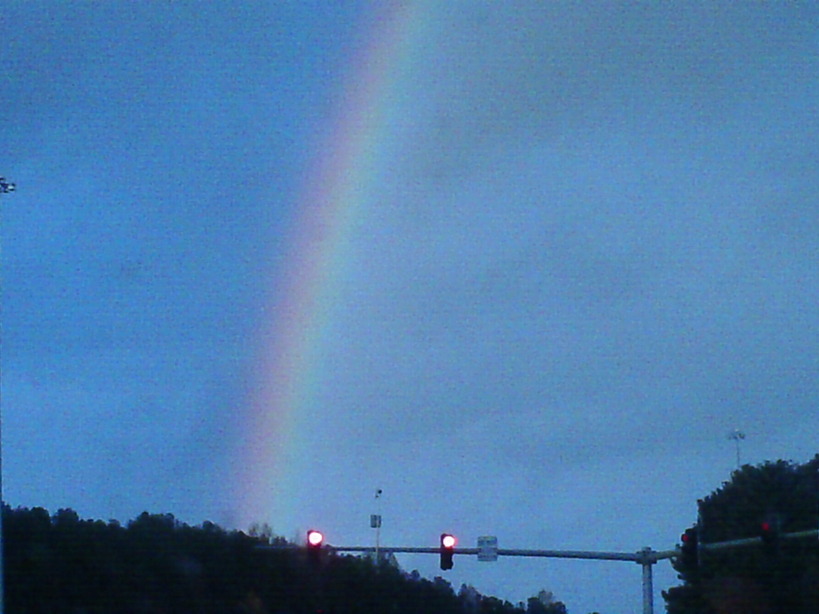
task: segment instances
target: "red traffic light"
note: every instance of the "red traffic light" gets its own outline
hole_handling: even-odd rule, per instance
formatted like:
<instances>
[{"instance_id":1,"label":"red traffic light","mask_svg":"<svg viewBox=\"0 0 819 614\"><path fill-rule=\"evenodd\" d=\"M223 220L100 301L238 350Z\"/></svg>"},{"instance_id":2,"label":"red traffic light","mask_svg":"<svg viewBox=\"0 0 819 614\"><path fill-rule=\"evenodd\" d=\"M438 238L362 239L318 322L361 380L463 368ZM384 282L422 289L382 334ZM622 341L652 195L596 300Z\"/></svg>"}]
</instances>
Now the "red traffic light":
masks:
<instances>
[{"instance_id":1,"label":"red traffic light","mask_svg":"<svg viewBox=\"0 0 819 614\"><path fill-rule=\"evenodd\" d=\"M775 552L778 548L781 537L781 519L775 515L767 519L763 520L759 526L759 535L764 547L771 553Z\"/></svg>"},{"instance_id":2,"label":"red traffic light","mask_svg":"<svg viewBox=\"0 0 819 614\"><path fill-rule=\"evenodd\" d=\"M308 547L317 548L321 546L323 542L324 538L323 534L319 531L315 530L311 530L307 532L307 541Z\"/></svg>"},{"instance_id":3,"label":"red traffic light","mask_svg":"<svg viewBox=\"0 0 819 614\"><path fill-rule=\"evenodd\" d=\"M693 527L686 530L681 536L680 562L686 570L696 570L699 566L699 539L697 527Z\"/></svg>"},{"instance_id":4,"label":"red traffic light","mask_svg":"<svg viewBox=\"0 0 819 614\"><path fill-rule=\"evenodd\" d=\"M443 533L440 537L440 568L443 570L448 570L453 568L453 562L454 548L457 542L456 538L452 534Z\"/></svg>"},{"instance_id":5,"label":"red traffic light","mask_svg":"<svg viewBox=\"0 0 819 614\"><path fill-rule=\"evenodd\" d=\"M307 557L310 564L316 568L320 566L323 555L323 550L322 545L324 540L324 536L320 531L314 530L309 530L306 535L307 541Z\"/></svg>"}]
</instances>

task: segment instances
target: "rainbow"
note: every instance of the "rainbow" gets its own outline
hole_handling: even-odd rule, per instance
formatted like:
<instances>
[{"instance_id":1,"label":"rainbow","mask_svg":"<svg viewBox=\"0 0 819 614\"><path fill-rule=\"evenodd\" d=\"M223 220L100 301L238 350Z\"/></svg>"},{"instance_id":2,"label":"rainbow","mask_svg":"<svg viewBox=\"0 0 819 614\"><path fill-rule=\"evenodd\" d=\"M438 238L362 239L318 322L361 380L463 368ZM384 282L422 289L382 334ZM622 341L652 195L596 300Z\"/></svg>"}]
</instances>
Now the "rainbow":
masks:
<instances>
[{"instance_id":1,"label":"rainbow","mask_svg":"<svg viewBox=\"0 0 819 614\"><path fill-rule=\"evenodd\" d=\"M239 462L230 478L238 490L232 495L236 511L233 525L245 529L253 522L270 522L276 534L287 534L296 518L293 501L300 466L304 464L304 424L300 423L300 413L309 403L314 381L318 376L316 365L327 327L332 317L338 279L352 247L349 237L354 222L363 214L378 177L383 143L389 139L391 104L406 62L410 62L415 37L423 27L425 15L422 4L397 2L368 18L369 43L352 61L334 117L330 119L322 141L312 149L317 152L301 192L286 258L275 283L276 299L272 302L271 321L258 337L265 340L249 411L249 421L241 430L245 439L240 442Z\"/></svg>"}]
</instances>

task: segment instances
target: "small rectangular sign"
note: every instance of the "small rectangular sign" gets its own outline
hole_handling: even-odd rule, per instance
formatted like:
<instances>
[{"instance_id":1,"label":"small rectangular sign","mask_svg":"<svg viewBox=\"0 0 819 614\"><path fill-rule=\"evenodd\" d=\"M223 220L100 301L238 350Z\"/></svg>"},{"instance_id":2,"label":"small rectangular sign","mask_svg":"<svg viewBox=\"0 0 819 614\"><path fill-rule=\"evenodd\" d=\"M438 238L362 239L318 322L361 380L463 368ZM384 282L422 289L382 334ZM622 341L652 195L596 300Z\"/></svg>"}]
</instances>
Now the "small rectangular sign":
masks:
<instances>
[{"instance_id":1,"label":"small rectangular sign","mask_svg":"<svg viewBox=\"0 0 819 614\"><path fill-rule=\"evenodd\" d=\"M492 562L497 561L498 555L498 542L496 536L480 536L477 541L478 553L478 561L487 562Z\"/></svg>"},{"instance_id":2,"label":"small rectangular sign","mask_svg":"<svg viewBox=\"0 0 819 614\"><path fill-rule=\"evenodd\" d=\"M380 528L381 526L381 515L377 515L373 514L374 515L370 515L370 524L371 528Z\"/></svg>"}]
</instances>

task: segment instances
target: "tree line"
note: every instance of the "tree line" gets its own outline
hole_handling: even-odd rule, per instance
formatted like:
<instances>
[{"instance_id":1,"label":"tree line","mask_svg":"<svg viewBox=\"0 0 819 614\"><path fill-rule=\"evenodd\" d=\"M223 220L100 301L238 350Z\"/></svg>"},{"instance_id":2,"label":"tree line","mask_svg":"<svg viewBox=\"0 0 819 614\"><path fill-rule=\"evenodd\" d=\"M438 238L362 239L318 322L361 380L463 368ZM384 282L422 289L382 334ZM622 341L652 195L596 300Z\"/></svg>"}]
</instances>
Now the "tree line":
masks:
<instances>
[{"instance_id":1,"label":"tree line","mask_svg":"<svg viewBox=\"0 0 819 614\"><path fill-rule=\"evenodd\" d=\"M303 548L290 547L285 539L255 532L228 531L211 522L192 527L167 514L142 514L124 526L115 521L83 520L72 509L62 509L51 515L45 508L13 508L3 505L5 603L8 614L369 614L383 612L393 614L566 614L561 602L544 603L536 598L517 605L481 593L465 585L456 593L444 578L424 579L416 572L408 574L383 561L377 564L370 559L325 552L318 568L307 557ZM286 546L281 549L259 548L271 545Z\"/></svg>"}]
</instances>

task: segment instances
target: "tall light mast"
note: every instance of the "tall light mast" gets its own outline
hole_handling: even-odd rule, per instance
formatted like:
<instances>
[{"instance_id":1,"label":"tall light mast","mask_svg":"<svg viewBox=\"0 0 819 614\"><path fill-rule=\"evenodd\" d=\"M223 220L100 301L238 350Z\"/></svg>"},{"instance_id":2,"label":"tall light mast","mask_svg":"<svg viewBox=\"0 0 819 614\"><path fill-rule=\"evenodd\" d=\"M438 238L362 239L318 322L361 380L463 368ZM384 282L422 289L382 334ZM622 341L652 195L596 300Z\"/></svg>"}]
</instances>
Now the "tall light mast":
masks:
<instances>
[{"instance_id":1,"label":"tall light mast","mask_svg":"<svg viewBox=\"0 0 819 614\"><path fill-rule=\"evenodd\" d=\"M3 558L4 544L2 528L2 508L3 502L2 479L2 420L0 416L0 614L4 613L4 586L3 579L4 573ZM15 191L16 185L8 181L3 177L0 177L0 194L7 194Z\"/></svg>"}]
</instances>

